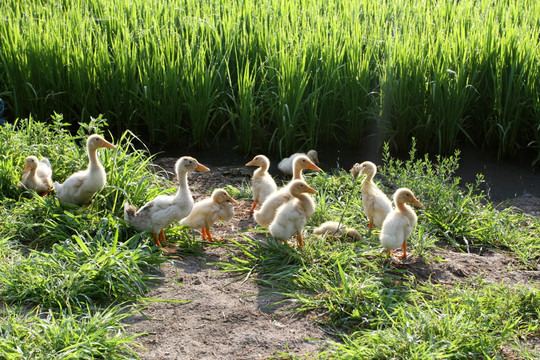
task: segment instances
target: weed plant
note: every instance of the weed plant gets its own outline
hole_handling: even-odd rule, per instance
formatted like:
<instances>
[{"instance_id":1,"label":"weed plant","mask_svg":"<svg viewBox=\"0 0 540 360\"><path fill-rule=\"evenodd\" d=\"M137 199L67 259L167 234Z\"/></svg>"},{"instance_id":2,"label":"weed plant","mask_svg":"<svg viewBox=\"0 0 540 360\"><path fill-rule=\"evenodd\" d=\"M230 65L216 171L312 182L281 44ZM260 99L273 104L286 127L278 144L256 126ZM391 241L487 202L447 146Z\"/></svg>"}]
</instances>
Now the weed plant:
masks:
<instances>
[{"instance_id":1,"label":"weed plant","mask_svg":"<svg viewBox=\"0 0 540 360\"><path fill-rule=\"evenodd\" d=\"M162 1L132 1L80 0L45 5L33 0L0 2L2 47L0 73L1 97L7 102L7 119L32 116L43 122L57 110L72 124L101 112L108 118L117 137L127 129L151 134L151 143L182 140L186 145L208 146L220 135L239 139L238 146L243 152L281 152L281 155L327 143L356 144L366 133L366 124L376 122L393 149L407 151L410 137L417 137L419 151L451 155L458 144L466 142L497 152L501 158L539 150L540 94L539 3L533 0L505 1L471 0L442 2L430 0L375 3L366 0L333 2L310 0L297 4L274 0L229 1L225 7L220 1L184 1L180 5Z\"/></svg>"}]
</instances>

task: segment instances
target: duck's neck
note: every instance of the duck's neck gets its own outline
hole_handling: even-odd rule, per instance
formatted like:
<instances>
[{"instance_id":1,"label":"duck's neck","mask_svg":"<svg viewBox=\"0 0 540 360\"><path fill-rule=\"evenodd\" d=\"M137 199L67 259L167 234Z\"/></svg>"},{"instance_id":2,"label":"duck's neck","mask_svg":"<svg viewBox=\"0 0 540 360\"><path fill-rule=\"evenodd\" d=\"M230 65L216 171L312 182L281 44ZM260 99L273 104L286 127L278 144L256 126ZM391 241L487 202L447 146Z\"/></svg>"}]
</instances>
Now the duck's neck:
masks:
<instances>
[{"instance_id":1,"label":"duck's neck","mask_svg":"<svg viewBox=\"0 0 540 360\"><path fill-rule=\"evenodd\" d=\"M177 196L190 195L190 191L188 186L187 173L186 171L183 171L177 174L177 175L179 186L178 184Z\"/></svg>"},{"instance_id":2,"label":"duck's neck","mask_svg":"<svg viewBox=\"0 0 540 360\"><path fill-rule=\"evenodd\" d=\"M365 175L367 176L366 177L364 181L366 182L373 183L373 179L375 174L373 173L369 173Z\"/></svg>"},{"instance_id":3,"label":"duck's neck","mask_svg":"<svg viewBox=\"0 0 540 360\"><path fill-rule=\"evenodd\" d=\"M293 172L293 180L304 180L302 173L302 171L303 169L298 167L294 167Z\"/></svg>"},{"instance_id":4,"label":"duck's neck","mask_svg":"<svg viewBox=\"0 0 540 360\"><path fill-rule=\"evenodd\" d=\"M398 211L410 218L413 218L415 215L414 211L411 207L404 203L398 203L400 202L396 203L396 208L397 206Z\"/></svg>"},{"instance_id":5,"label":"duck's neck","mask_svg":"<svg viewBox=\"0 0 540 360\"><path fill-rule=\"evenodd\" d=\"M37 176L37 167L33 168L30 168L30 170L28 176L30 178L36 178Z\"/></svg>"},{"instance_id":6,"label":"duck's neck","mask_svg":"<svg viewBox=\"0 0 540 360\"><path fill-rule=\"evenodd\" d=\"M267 173L268 167L269 167L267 163L266 163L262 165L256 170L255 171L255 176L263 176Z\"/></svg>"},{"instance_id":7,"label":"duck's neck","mask_svg":"<svg viewBox=\"0 0 540 360\"><path fill-rule=\"evenodd\" d=\"M362 189L365 189L369 187L376 188L376 186L374 182L373 181L373 174L367 174L362 183Z\"/></svg>"},{"instance_id":8,"label":"duck's neck","mask_svg":"<svg viewBox=\"0 0 540 360\"><path fill-rule=\"evenodd\" d=\"M89 170L91 171L101 168L101 164L97 155L97 149L88 149L89 165Z\"/></svg>"}]
</instances>

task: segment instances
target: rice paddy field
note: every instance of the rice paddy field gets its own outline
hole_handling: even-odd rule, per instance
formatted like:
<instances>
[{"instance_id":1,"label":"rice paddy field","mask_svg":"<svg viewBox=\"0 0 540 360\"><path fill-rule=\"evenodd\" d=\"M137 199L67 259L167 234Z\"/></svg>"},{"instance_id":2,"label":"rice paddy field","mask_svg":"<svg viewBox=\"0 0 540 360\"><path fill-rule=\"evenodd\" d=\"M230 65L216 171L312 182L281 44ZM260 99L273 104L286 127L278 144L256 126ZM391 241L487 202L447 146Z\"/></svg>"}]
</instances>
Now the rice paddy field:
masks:
<instances>
[{"instance_id":1,"label":"rice paddy field","mask_svg":"<svg viewBox=\"0 0 540 360\"><path fill-rule=\"evenodd\" d=\"M540 156L540 3L534 0L501 1L479 0L445 1L330 1L322 0L286 1L148 0L116 1L96 0L54 1L22 0L0 3L0 36L2 43L0 74L0 96L6 101L9 118L29 117L48 122L53 113L63 114L65 121L75 125L103 113L117 137L128 129L138 134L149 132L151 142L179 142L204 148L220 137L235 137L242 152L284 153L331 143L357 145L366 134L366 124L375 122L392 149L408 152L410 137L416 137L418 150L451 155L458 144L469 143L503 157L514 157L528 151Z\"/></svg>"},{"instance_id":2,"label":"rice paddy field","mask_svg":"<svg viewBox=\"0 0 540 360\"><path fill-rule=\"evenodd\" d=\"M540 221L538 217L507 208L495 208L478 188L482 180L462 187L454 174L459 165L459 153L433 161L417 154L414 142L407 161L391 158L387 144L377 180L382 190L389 194L397 187L410 187L425 206L417 210L418 223L409 242L409 262L394 261L381 253L377 230L368 230L358 184L345 169L306 175L307 182L317 190L315 214L308 220L302 248L275 241L265 229L248 222L225 235L223 241L212 245L230 254L217 266L223 271L254 282L294 302L293 311L310 319L325 329L329 336L317 353L293 354L282 351L272 354L275 359L329 358L336 359L457 359L470 358L501 359L538 359L540 335L539 253L540 249ZM54 180L61 181L88 162L83 144L89 133L105 133L106 120L100 117L80 126L74 136L60 115L56 115L51 125L25 118L0 128L0 359L124 359L141 358L140 337L146 334L128 332L125 319L154 301L165 301L181 308L188 300L152 298L148 296L151 285L165 281L159 269L167 259L154 244L149 231L138 232L123 220L124 201L140 205L160 194L175 193L175 185L152 169L153 158L140 149L139 140L128 131L118 138L107 135L117 150L102 150L99 155L108 175L107 183L90 204L82 207L59 202L54 193L43 198L18 186L26 155L47 156L53 166ZM492 251L507 259L503 268L491 269L490 265L462 281L446 283L419 276L413 271L414 263L442 264L441 249L469 255L476 251ZM180 248L180 253L203 257L209 244L201 244L188 229L175 223L166 229L167 239ZM340 221L359 230L360 239L353 241L312 234L312 229L327 220ZM248 209L251 204L251 192L248 182L226 186L227 191ZM526 281L495 281L482 272L503 274L510 270L521 273Z\"/></svg>"}]
</instances>

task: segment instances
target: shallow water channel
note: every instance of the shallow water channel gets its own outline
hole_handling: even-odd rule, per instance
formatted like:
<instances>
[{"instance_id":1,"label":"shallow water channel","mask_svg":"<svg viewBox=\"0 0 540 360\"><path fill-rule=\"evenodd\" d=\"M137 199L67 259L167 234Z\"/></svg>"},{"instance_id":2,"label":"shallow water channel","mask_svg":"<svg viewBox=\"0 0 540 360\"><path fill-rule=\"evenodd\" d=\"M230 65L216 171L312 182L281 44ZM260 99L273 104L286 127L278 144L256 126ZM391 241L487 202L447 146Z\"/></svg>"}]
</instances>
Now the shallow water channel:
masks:
<instances>
[{"instance_id":1,"label":"shallow water channel","mask_svg":"<svg viewBox=\"0 0 540 360\"><path fill-rule=\"evenodd\" d=\"M530 165L534 158L528 157L512 160L497 160L495 154L483 153L478 149L471 147L464 147L461 151L458 171L456 175L461 178L463 184L475 182L477 174L482 173L485 181L483 189L489 198L495 200L512 199L528 193L540 199L540 168L533 169ZM349 170L354 163L368 160L381 165L382 144L374 135L370 140L369 136L359 147L354 149L339 145L323 146L317 149L319 155L320 167L327 172L334 168ZM200 162L207 166L243 166L253 157L244 155L235 150L233 142L221 142L219 146L214 146L206 150L152 149L159 152L158 156L177 157L188 155L195 157ZM270 156L271 164L270 173L275 176L282 176L277 167L280 158ZM404 159L408 159L408 153L397 157ZM301 149L305 151L310 149Z\"/></svg>"}]
</instances>

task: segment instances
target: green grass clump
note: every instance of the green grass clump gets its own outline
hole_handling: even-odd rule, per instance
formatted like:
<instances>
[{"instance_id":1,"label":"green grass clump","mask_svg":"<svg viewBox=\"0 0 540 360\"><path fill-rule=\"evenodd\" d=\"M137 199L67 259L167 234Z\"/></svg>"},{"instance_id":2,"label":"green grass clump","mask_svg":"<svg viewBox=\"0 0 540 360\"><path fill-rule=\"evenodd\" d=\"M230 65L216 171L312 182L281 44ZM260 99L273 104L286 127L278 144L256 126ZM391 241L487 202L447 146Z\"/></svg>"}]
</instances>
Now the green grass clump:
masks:
<instances>
[{"instance_id":1,"label":"green grass clump","mask_svg":"<svg viewBox=\"0 0 540 360\"><path fill-rule=\"evenodd\" d=\"M48 308L82 307L86 304L115 302L133 300L142 296L148 289L147 280L152 278L144 273L162 260L146 246L129 249L129 239L127 244L118 244L118 231L113 237L97 236L91 238L75 235L63 244L55 244L49 252L33 251L28 255L0 266L0 276L3 286L0 290L0 298L7 302L42 306Z\"/></svg>"},{"instance_id":2,"label":"green grass clump","mask_svg":"<svg viewBox=\"0 0 540 360\"><path fill-rule=\"evenodd\" d=\"M74 313L69 310L63 310L59 312L47 311L42 312L37 309L29 312L19 309L0 309L0 355L6 359L90 359L139 359L133 349L136 345L134 341L136 336L126 334L121 321L131 314L118 307L112 307L103 309L92 307L84 308L84 313Z\"/></svg>"}]
</instances>

